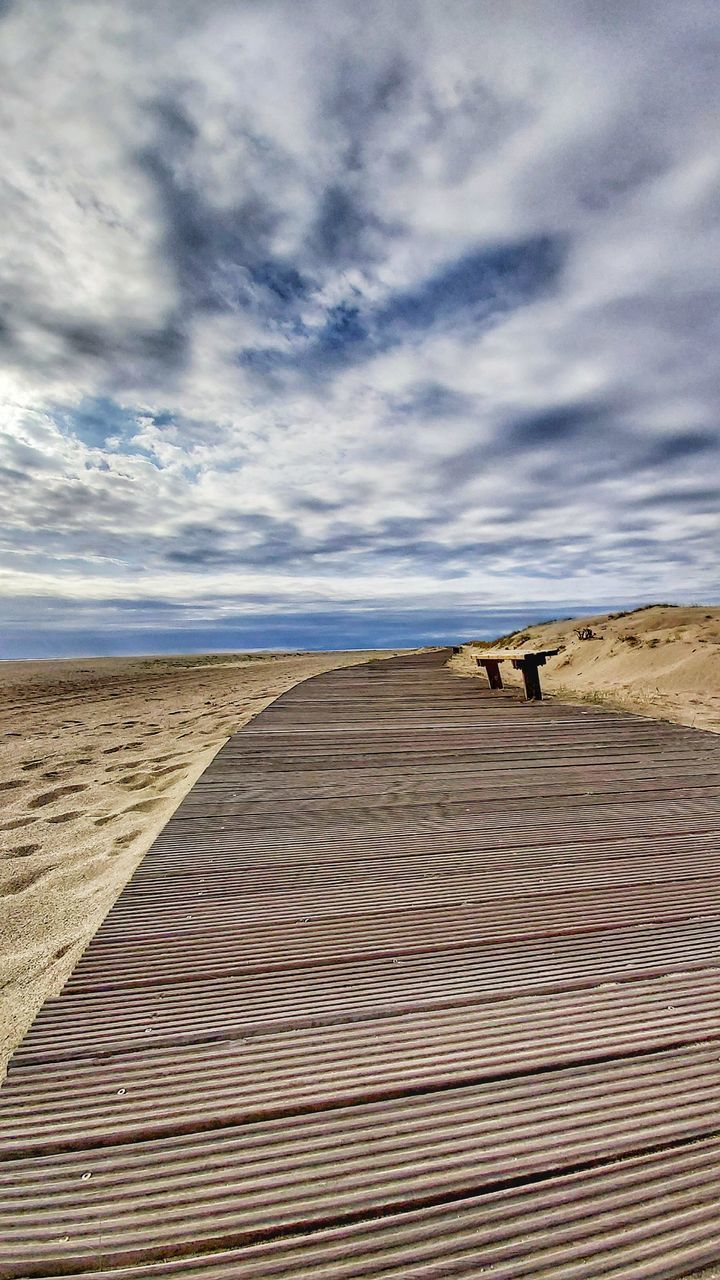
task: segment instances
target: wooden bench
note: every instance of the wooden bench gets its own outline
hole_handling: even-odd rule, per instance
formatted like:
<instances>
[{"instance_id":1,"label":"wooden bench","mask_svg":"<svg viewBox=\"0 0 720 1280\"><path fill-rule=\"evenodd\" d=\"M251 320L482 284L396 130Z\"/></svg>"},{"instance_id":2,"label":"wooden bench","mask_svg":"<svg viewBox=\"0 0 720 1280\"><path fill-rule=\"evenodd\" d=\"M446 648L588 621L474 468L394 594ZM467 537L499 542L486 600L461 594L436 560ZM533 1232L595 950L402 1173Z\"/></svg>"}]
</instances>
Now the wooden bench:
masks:
<instances>
[{"instance_id":1,"label":"wooden bench","mask_svg":"<svg viewBox=\"0 0 720 1280\"><path fill-rule=\"evenodd\" d=\"M551 650L489 650L476 656L477 664L486 670L490 689L501 689L503 685L499 664L504 661L511 661L514 668L521 670L523 674L526 696L527 700L542 700L542 694L538 668L546 662L547 657L556 655L560 650L556 648Z\"/></svg>"}]
</instances>

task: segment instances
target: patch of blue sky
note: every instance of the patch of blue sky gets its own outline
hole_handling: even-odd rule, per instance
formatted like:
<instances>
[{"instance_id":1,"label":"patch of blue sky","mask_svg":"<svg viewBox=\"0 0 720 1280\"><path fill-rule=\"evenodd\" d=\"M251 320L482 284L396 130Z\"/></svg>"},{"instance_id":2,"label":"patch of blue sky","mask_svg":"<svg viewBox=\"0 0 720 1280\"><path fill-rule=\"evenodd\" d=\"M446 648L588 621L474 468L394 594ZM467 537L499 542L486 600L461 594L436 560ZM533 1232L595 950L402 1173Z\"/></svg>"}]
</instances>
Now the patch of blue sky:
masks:
<instances>
[{"instance_id":1,"label":"patch of blue sky","mask_svg":"<svg viewBox=\"0 0 720 1280\"><path fill-rule=\"evenodd\" d=\"M52 405L48 412L63 434L80 441L87 447L109 454L127 456L140 456L155 466L160 466L151 444L142 439L143 430L148 424L161 430L179 429L185 444L193 444L193 422L166 409L152 410L140 408L129 409L107 396L87 396L76 405ZM202 468L190 463L190 470L198 474Z\"/></svg>"},{"instance_id":2,"label":"patch of blue sky","mask_svg":"<svg viewBox=\"0 0 720 1280\"><path fill-rule=\"evenodd\" d=\"M443 266L415 288L399 291L380 304L364 307L355 290L352 301L344 300L327 309L323 322L310 338L285 349L251 348L240 352L239 363L263 376L297 370L311 375L341 365L359 362L427 333L471 327L480 330L553 289L561 274L567 247L563 236L535 236L514 242L480 247Z\"/></svg>"},{"instance_id":3,"label":"patch of blue sky","mask_svg":"<svg viewBox=\"0 0 720 1280\"><path fill-rule=\"evenodd\" d=\"M80 441L89 448L125 453L148 452L147 447L136 439L141 428L138 418L144 416L137 411L128 409L107 396L87 396L74 406L52 405L49 410L50 415L63 434L71 436Z\"/></svg>"}]
</instances>

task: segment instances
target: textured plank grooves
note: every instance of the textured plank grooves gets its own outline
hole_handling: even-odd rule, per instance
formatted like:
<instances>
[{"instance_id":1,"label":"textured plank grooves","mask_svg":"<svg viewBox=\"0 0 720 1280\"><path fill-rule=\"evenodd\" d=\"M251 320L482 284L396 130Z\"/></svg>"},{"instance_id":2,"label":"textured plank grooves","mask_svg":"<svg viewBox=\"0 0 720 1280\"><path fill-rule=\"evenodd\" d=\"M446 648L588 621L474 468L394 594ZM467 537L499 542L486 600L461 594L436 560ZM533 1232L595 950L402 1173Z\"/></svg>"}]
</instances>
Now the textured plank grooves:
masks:
<instances>
[{"instance_id":1,"label":"textured plank grooves","mask_svg":"<svg viewBox=\"0 0 720 1280\"><path fill-rule=\"evenodd\" d=\"M539 900L495 901L491 911L468 890L462 905L456 905L440 891L432 916L427 906L317 920L311 915L268 926L208 919L219 954L217 960L210 960L203 922L190 920L154 930L148 940L103 939L88 949L82 967L67 989L168 983L202 970L207 975L230 976L305 968L364 959L458 951L482 944L613 930L625 924L682 921L717 917L720 904L720 879L717 875L698 881L625 888L622 892L569 893L558 902L549 894Z\"/></svg>"},{"instance_id":2,"label":"textured plank grooves","mask_svg":"<svg viewBox=\"0 0 720 1280\"><path fill-rule=\"evenodd\" d=\"M720 826L720 802L715 796L701 801L687 798L659 803L649 792L646 803L627 802L620 808L601 797L602 803L584 798L582 806L540 806L498 813L453 813L451 821L422 821L418 817L413 825L396 819L382 824L367 820L361 832L323 824L325 839L319 837L316 830L268 829L249 832L243 825L235 826L226 818L206 817L185 821L178 817L172 830L152 854L154 867L162 861L175 865L193 860L198 846L211 860L221 855L230 867L236 858L243 865L254 865L263 860L286 862L300 849L312 850L313 859L333 861L360 856L369 849L386 848L389 855L426 848L442 850L468 847L501 848L523 843L565 843L572 839L594 840L600 830L605 836L688 834L717 831Z\"/></svg>"},{"instance_id":3,"label":"textured plank grooves","mask_svg":"<svg viewBox=\"0 0 720 1280\"><path fill-rule=\"evenodd\" d=\"M15 1056L0 1098L0 1274L7 1277L196 1275L203 1279L411 1277L668 1278L720 1258L720 740L709 734L598 710L548 702L528 706L511 690L493 692L449 674L440 651L326 673L288 691L228 743L185 799L88 948L63 992L45 1005Z\"/></svg>"},{"instance_id":4,"label":"textured plank grooves","mask_svg":"<svg viewBox=\"0 0 720 1280\"><path fill-rule=\"evenodd\" d=\"M175 905L202 898L243 896L247 912L252 913L262 898L282 908L289 889L296 891L289 903L290 907L299 894L318 896L323 887L352 893L365 882L391 891L406 877L416 883L443 878L450 887L454 876L485 871L487 884L513 870L517 877L518 894L529 890L537 877L568 877L576 884L587 876L604 875L612 860L623 859L620 875L630 880L638 875L648 882L661 876L675 858L682 859L686 871L693 873L707 858L716 860L720 831L692 836L679 834L642 839L630 838L603 841L566 843L562 846L517 846L509 855L502 850L472 849L448 853L367 857L331 863L298 862L289 864L258 863L245 867L217 867L214 858L205 869L171 868L141 867L116 907L115 920L146 909L148 918L154 918L158 907L171 911ZM688 868L688 854L694 859Z\"/></svg>"},{"instance_id":5,"label":"textured plank grooves","mask_svg":"<svg viewBox=\"0 0 720 1280\"><path fill-rule=\"evenodd\" d=\"M19 1269L31 1258L107 1256L108 1261L132 1261L134 1256L164 1256L168 1248L245 1242L276 1230L296 1229L299 1222L324 1226L331 1217L373 1213L377 1206L409 1208L434 1197L467 1194L512 1180L565 1169L663 1143L712 1135L719 1126L720 1066L718 1051L687 1051L520 1078L501 1085L484 1085L308 1115L123 1147L10 1162L0 1174L0 1210L6 1215L5 1244L9 1265ZM59 1231L70 1238L58 1244Z\"/></svg>"},{"instance_id":6,"label":"textured plank grooves","mask_svg":"<svg viewBox=\"0 0 720 1280\"><path fill-rule=\"evenodd\" d=\"M199 979L165 988L139 988L121 992L69 993L64 1000L48 1002L16 1056L17 1062L48 1062L220 1038L236 1038L280 1029L359 1020L469 1002L503 1000L512 996L591 986L600 983L720 966L720 916L717 921L686 926L624 930L585 939L569 939L414 958L395 958L318 969L231 979Z\"/></svg>"},{"instance_id":7,"label":"textured plank grooves","mask_svg":"<svg viewBox=\"0 0 720 1280\"><path fill-rule=\"evenodd\" d=\"M81 1065L30 1068L15 1080L13 1117L0 1120L0 1150L5 1156L61 1150L70 1145L89 1146L182 1132L351 1103L357 1096L373 1099L560 1066L665 1049L694 1040L720 1039L720 975L713 973L597 988L543 998L523 998L485 1007L466 1006L355 1024L342 1024L239 1041L144 1052Z\"/></svg>"},{"instance_id":8,"label":"textured plank grooves","mask_svg":"<svg viewBox=\"0 0 720 1280\"><path fill-rule=\"evenodd\" d=\"M480 1274L503 1280L522 1276L544 1280L596 1280L600 1275L618 1280L667 1280L718 1258L720 1235L714 1176L720 1156L720 1143L712 1140L683 1148L605 1165L601 1168L476 1197L469 1197L394 1216L380 1216L360 1223L258 1245L153 1265L152 1276L195 1276L210 1280L266 1280L291 1276L312 1276L319 1280L355 1280L382 1275L390 1280L407 1280L408 1276L476 1278ZM146 1269L131 1266L121 1273L129 1280L140 1280ZM87 1280L98 1280L100 1273L93 1269L87 1272Z\"/></svg>"},{"instance_id":9,"label":"textured plank grooves","mask_svg":"<svg viewBox=\"0 0 720 1280\"><path fill-rule=\"evenodd\" d=\"M410 859L406 859L406 876L399 880L376 874L365 864L361 877L326 875L318 885L295 886L291 899L287 897L288 882L266 871L263 885L256 885L252 902L242 901L243 917L249 925L269 919L284 920L370 914L382 909L408 910L408 902L435 907L508 898L513 901L527 897L556 895L560 888L569 894L607 886L616 889L638 884L711 879L718 871L716 845L708 843L706 851L696 850L689 868L687 850L666 851L657 842L652 863L644 856L635 861L626 852L620 868L612 857L603 862L595 848L595 860L586 868L578 865L578 859L543 861L539 855L524 865L519 852L511 869L499 858L494 869L489 857L466 857L463 861L437 858L418 863L416 876ZM128 894L105 927L103 942L118 938L125 946L142 923L146 935L164 934L171 929L205 932L207 927L236 916L238 904L249 895L248 878L228 876L183 883L177 891L170 882L155 889L146 883L142 896Z\"/></svg>"}]
</instances>

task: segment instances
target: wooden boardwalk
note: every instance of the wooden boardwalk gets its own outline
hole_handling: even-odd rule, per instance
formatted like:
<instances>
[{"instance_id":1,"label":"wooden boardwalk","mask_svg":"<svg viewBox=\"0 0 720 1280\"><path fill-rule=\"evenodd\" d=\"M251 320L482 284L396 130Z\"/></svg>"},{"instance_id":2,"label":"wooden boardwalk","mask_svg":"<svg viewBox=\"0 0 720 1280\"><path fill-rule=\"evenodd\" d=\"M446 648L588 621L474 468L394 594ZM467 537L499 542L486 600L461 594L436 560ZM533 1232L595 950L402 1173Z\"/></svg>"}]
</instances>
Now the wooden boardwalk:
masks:
<instances>
[{"instance_id":1,"label":"wooden boardwalk","mask_svg":"<svg viewBox=\"0 0 720 1280\"><path fill-rule=\"evenodd\" d=\"M675 1277L720 1257L720 739L710 734L588 707L523 703L515 691L492 692L448 673L440 651L330 672L297 685L230 740L186 798L120 897L59 998L47 1003L15 1056L0 1101L0 1276L173 1276L218 1280L483 1277L582 1280Z\"/></svg>"}]
</instances>

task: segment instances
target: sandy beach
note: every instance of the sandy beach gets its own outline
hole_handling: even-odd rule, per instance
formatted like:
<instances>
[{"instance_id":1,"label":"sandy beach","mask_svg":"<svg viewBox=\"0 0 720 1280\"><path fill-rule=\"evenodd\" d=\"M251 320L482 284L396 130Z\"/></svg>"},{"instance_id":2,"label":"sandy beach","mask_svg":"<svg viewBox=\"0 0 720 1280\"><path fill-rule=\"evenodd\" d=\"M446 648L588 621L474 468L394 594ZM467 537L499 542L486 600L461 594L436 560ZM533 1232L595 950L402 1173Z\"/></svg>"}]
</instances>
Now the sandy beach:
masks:
<instances>
[{"instance_id":1,"label":"sandy beach","mask_svg":"<svg viewBox=\"0 0 720 1280\"><path fill-rule=\"evenodd\" d=\"M562 650L540 670L543 689L563 699L589 701L720 733L720 607L654 605L627 612L554 621L529 627L495 641L500 647L548 649L558 647ZM486 677L476 664L475 653L488 647L486 641L465 645L450 665L461 675ZM521 674L504 662L501 675L505 684L522 684ZM581 639L577 632L589 628L593 638Z\"/></svg>"},{"instance_id":2,"label":"sandy beach","mask_svg":"<svg viewBox=\"0 0 720 1280\"><path fill-rule=\"evenodd\" d=\"M293 655L83 659L0 663L0 698L4 707L0 732L0 994L0 1073L43 1001L59 991L88 942L158 832L227 737L294 683L318 672L363 661L369 654L350 652Z\"/></svg>"},{"instance_id":3,"label":"sandy beach","mask_svg":"<svg viewBox=\"0 0 720 1280\"><path fill-rule=\"evenodd\" d=\"M322 670L363 661L369 654L353 652L288 655L227 655L8 662L0 664L0 694L4 707L0 738L0 1071L44 1000L59 991L81 953L158 832L227 737L291 685ZM561 647L541 672L544 690L566 700L590 700L720 733L720 608L655 606L620 615L601 615L536 625L496 642L509 647ZM485 678L474 662L478 644L468 643L450 664L458 675ZM502 672L507 684L519 684L521 677L506 664ZM586 626L594 634L581 641L576 632Z\"/></svg>"}]
</instances>

